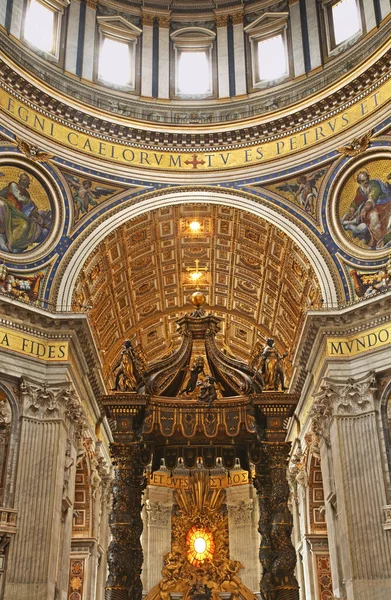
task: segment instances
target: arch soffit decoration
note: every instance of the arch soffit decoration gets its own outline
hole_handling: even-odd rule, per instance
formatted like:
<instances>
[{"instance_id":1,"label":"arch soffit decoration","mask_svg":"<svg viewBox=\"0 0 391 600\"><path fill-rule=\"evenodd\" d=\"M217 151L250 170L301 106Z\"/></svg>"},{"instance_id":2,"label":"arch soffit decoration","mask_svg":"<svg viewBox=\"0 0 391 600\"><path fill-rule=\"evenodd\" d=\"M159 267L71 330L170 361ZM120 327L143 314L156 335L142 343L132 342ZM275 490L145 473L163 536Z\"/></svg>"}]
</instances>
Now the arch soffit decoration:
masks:
<instances>
[{"instance_id":1,"label":"arch soffit decoration","mask_svg":"<svg viewBox=\"0 0 391 600\"><path fill-rule=\"evenodd\" d=\"M223 205L242 211L246 211L265 220L274 225L292 239L302 251L311 264L318 279L323 300L326 305L336 305L342 296L339 276L336 268L327 257L327 251L320 249L321 244L308 230L304 230L303 224L293 217L289 218L266 204L252 198L249 194L229 193L213 190L196 190L191 189L143 196L135 202L110 216L106 214L99 224L95 223L81 239L79 245L71 247L63 260L64 268L59 274L52 300L57 306L58 310L70 309L72 302L73 291L79 274L87 259L103 239L125 222L130 220L150 211L172 205L185 204L203 204L207 203Z\"/></svg>"}]
</instances>

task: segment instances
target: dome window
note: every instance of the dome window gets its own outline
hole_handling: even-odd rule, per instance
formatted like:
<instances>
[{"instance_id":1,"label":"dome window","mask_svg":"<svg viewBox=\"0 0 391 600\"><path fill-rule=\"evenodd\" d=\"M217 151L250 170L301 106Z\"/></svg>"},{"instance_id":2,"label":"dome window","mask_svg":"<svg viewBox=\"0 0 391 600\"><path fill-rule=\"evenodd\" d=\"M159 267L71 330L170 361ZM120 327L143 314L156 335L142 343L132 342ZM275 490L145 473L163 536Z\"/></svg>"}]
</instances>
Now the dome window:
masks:
<instances>
[{"instance_id":1,"label":"dome window","mask_svg":"<svg viewBox=\"0 0 391 600\"><path fill-rule=\"evenodd\" d=\"M355 42L361 35L363 31L361 14L357 0L336 0L338 1L324 2L323 7L325 11L325 18L327 41L328 49L330 55L335 54L344 49L347 44Z\"/></svg>"},{"instance_id":2,"label":"dome window","mask_svg":"<svg viewBox=\"0 0 391 600\"><path fill-rule=\"evenodd\" d=\"M288 13L264 13L263 15L245 27L245 31L248 36L249 52L251 59L251 74L252 84L250 87L254 90L271 85L276 84L290 76L290 65L288 47L288 37L287 33L288 25Z\"/></svg>"},{"instance_id":3,"label":"dome window","mask_svg":"<svg viewBox=\"0 0 391 600\"><path fill-rule=\"evenodd\" d=\"M280 33L279 35L258 41L257 43L258 73L259 81L271 81L285 77L288 75L288 65L286 49L283 37Z\"/></svg>"},{"instance_id":4,"label":"dome window","mask_svg":"<svg viewBox=\"0 0 391 600\"><path fill-rule=\"evenodd\" d=\"M213 78L214 44L215 34L206 28L183 28L171 34L171 38L173 43L173 70L172 93L175 97L188 99L195 98L205 98L214 96L214 76Z\"/></svg>"},{"instance_id":5,"label":"dome window","mask_svg":"<svg viewBox=\"0 0 391 600\"><path fill-rule=\"evenodd\" d=\"M99 32L100 32L97 78L101 83L111 86L116 86L127 89L132 91L136 89L136 56L137 42L142 30L118 15L114 17L98 17Z\"/></svg>"},{"instance_id":6,"label":"dome window","mask_svg":"<svg viewBox=\"0 0 391 600\"><path fill-rule=\"evenodd\" d=\"M67 3L58 1L51 2L42 0L28 0L25 14L23 36L24 40L35 49L57 58L58 56L60 27L63 10Z\"/></svg>"},{"instance_id":7,"label":"dome window","mask_svg":"<svg viewBox=\"0 0 391 600\"><path fill-rule=\"evenodd\" d=\"M333 22L335 44L338 45L348 40L357 34L361 32L361 26L359 13L356 0L341 0L331 7Z\"/></svg>"}]
</instances>

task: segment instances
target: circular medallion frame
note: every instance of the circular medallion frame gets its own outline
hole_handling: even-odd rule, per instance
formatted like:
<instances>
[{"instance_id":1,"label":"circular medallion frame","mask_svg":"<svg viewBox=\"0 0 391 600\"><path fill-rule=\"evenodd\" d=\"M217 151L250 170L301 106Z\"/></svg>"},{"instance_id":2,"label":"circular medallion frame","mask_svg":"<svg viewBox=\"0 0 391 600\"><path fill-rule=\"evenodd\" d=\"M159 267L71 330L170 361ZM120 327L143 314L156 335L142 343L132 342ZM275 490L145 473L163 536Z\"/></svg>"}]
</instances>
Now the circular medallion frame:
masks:
<instances>
[{"instance_id":1,"label":"circular medallion frame","mask_svg":"<svg viewBox=\"0 0 391 600\"><path fill-rule=\"evenodd\" d=\"M367 152L357 160L353 160L349 166L337 175L331 191L331 200L327 216L330 232L339 246L353 258L368 260L377 260L390 255L391 249L391 151L376 151Z\"/></svg>"},{"instance_id":2,"label":"circular medallion frame","mask_svg":"<svg viewBox=\"0 0 391 600\"><path fill-rule=\"evenodd\" d=\"M5 153L0 156L0 259L4 261L19 264L27 264L38 261L45 257L58 242L61 237L64 214L63 200L54 180L42 165L30 161L19 155Z\"/></svg>"}]
</instances>

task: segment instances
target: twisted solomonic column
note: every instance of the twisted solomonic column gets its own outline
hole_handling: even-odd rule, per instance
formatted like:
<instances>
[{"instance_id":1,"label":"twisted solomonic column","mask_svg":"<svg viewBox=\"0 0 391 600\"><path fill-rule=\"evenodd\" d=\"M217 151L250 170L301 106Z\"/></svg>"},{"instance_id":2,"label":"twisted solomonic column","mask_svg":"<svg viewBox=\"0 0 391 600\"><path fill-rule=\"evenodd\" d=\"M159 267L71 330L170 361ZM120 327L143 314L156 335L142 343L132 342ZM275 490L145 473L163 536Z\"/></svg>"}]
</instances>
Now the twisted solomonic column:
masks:
<instances>
[{"instance_id":1,"label":"twisted solomonic column","mask_svg":"<svg viewBox=\"0 0 391 600\"><path fill-rule=\"evenodd\" d=\"M122 444L114 442L111 446L112 457L115 470L112 489L113 495L113 505L110 517L110 524L112 539L108 549L108 562L109 574L106 586L105 600L142 600L142 590L141 575L143 559L143 554L140 540L143 528L141 513L142 505L142 493L146 486L146 479L143 474L143 467L140 460L138 443Z\"/></svg>"},{"instance_id":2,"label":"twisted solomonic column","mask_svg":"<svg viewBox=\"0 0 391 600\"><path fill-rule=\"evenodd\" d=\"M261 535L260 558L263 570L260 589L262 600L299 600L299 588L294 573L296 562L296 554L291 541L292 523L292 516L288 508L289 488L286 473L290 444L286 443L267 443L262 443L261 459L256 468L254 483L257 490L260 512L259 525L258 529Z\"/></svg>"}]
</instances>

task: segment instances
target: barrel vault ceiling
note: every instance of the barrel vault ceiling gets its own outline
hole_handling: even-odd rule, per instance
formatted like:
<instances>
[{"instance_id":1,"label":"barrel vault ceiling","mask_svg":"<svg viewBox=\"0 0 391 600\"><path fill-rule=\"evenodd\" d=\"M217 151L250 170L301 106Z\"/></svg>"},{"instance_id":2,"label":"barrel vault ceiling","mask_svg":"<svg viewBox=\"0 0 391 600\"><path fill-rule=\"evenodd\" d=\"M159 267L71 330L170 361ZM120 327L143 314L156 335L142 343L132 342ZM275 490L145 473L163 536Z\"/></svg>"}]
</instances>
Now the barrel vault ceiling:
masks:
<instances>
[{"instance_id":1,"label":"barrel vault ceiling","mask_svg":"<svg viewBox=\"0 0 391 600\"><path fill-rule=\"evenodd\" d=\"M122 342L128 338L141 342L149 362L153 362L180 343L175 322L183 313L193 310L189 298L195 287L186 269L194 266L197 258L200 267L208 267L208 272L201 278L200 289L205 292L207 299L206 310L211 310L223 318L222 329L218 337L222 348L245 360L249 357L256 340L272 335L281 351L292 353L307 307L318 305L320 297L318 282L311 265L293 241L273 225L246 212L222 206L191 204L167 207L153 211L125 223L103 240L86 262L77 281L74 293L74 308L88 311L90 321L107 375L117 359ZM192 233L189 226L196 219L201 225L200 233Z\"/></svg>"}]
</instances>

